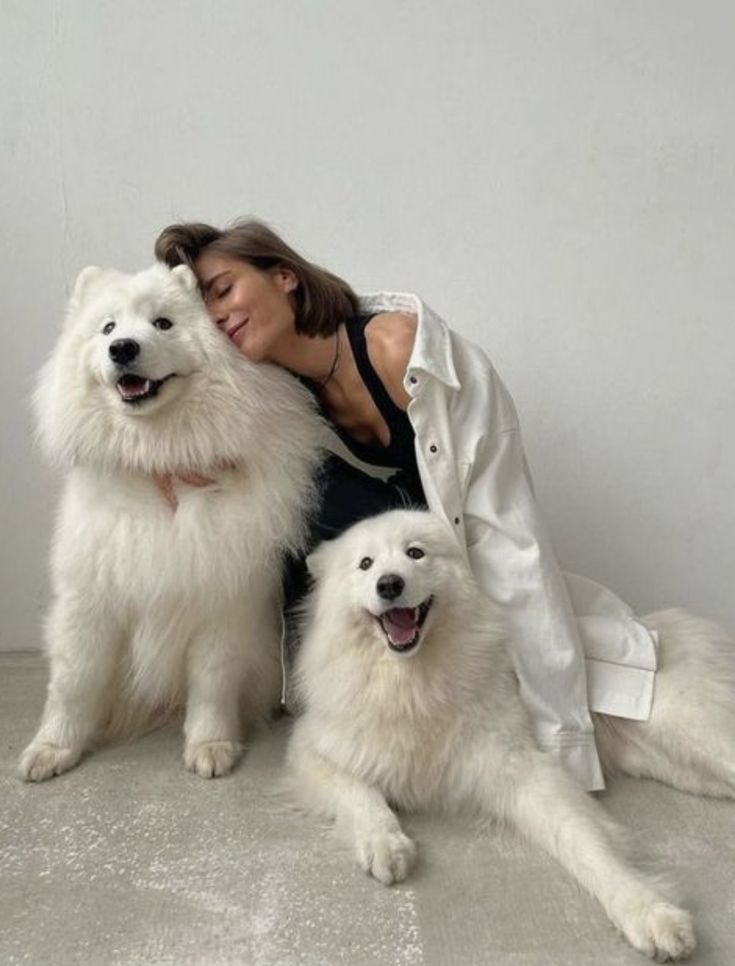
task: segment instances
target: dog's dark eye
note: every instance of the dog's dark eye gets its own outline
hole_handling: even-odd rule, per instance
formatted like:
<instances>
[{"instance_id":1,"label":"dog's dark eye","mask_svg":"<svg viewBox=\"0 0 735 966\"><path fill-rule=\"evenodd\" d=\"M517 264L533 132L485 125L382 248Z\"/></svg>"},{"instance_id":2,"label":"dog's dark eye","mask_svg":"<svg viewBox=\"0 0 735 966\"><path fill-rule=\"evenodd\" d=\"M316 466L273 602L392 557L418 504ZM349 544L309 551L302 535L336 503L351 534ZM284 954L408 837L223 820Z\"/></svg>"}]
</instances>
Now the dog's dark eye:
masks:
<instances>
[{"instance_id":1,"label":"dog's dark eye","mask_svg":"<svg viewBox=\"0 0 735 966\"><path fill-rule=\"evenodd\" d=\"M103 326L102 332L104 335L108 335L112 332L115 327L115 321L109 321Z\"/></svg>"},{"instance_id":2,"label":"dog's dark eye","mask_svg":"<svg viewBox=\"0 0 735 966\"><path fill-rule=\"evenodd\" d=\"M170 320L164 317L157 317L153 322L154 327L161 330L167 330L172 328L173 324Z\"/></svg>"},{"instance_id":3,"label":"dog's dark eye","mask_svg":"<svg viewBox=\"0 0 735 966\"><path fill-rule=\"evenodd\" d=\"M406 552L409 557L416 560L423 558L425 554L423 550L417 547L409 547Z\"/></svg>"},{"instance_id":4,"label":"dog's dark eye","mask_svg":"<svg viewBox=\"0 0 735 966\"><path fill-rule=\"evenodd\" d=\"M364 557L360 562L359 566L361 570L368 570L371 566L373 562L373 559L369 557Z\"/></svg>"}]
</instances>

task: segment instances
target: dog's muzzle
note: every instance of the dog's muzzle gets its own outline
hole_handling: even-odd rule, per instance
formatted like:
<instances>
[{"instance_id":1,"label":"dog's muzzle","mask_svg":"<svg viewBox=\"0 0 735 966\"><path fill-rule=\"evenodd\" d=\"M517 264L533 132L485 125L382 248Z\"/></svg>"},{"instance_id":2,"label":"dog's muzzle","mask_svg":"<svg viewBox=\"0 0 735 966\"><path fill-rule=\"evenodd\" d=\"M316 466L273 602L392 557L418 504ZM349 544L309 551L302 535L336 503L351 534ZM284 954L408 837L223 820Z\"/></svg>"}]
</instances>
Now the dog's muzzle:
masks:
<instances>
[{"instance_id":1,"label":"dog's muzzle","mask_svg":"<svg viewBox=\"0 0 735 966\"><path fill-rule=\"evenodd\" d=\"M388 574L380 577L377 582L376 588L378 596L382 599L391 601L400 596L403 591L405 586L405 582L403 578L396 574Z\"/></svg>"},{"instance_id":2,"label":"dog's muzzle","mask_svg":"<svg viewBox=\"0 0 735 966\"><path fill-rule=\"evenodd\" d=\"M116 339L110 343L108 350L111 359L117 366L128 366L140 354L140 344L132 339Z\"/></svg>"},{"instance_id":3,"label":"dog's muzzle","mask_svg":"<svg viewBox=\"0 0 735 966\"><path fill-rule=\"evenodd\" d=\"M164 384L177 374L172 373L158 380L148 378L133 370L138 367L132 365L141 353L141 345L133 339L117 339L109 344L108 353L111 360L119 370L124 370L116 382L116 387L122 400L127 404L138 404L156 396Z\"/></svg>"}]
</instances>

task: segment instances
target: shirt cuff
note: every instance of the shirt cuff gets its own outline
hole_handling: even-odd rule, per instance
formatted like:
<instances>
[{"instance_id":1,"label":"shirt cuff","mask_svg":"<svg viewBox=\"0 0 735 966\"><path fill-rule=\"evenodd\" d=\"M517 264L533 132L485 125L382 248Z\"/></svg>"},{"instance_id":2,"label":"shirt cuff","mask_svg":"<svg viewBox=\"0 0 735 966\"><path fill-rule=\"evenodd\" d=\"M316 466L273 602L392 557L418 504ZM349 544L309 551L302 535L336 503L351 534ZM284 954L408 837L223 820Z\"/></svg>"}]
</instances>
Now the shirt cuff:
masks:
<instances>
[{"instance_id":1,"label":"shirt cuff","mask_svg":"<svg viewBox=\"0 0 735 966\"><path fill-rule=\"evenodd\" d=\"M593 735L563 732L553 735L544 737L537 735L536 740L542 750L550 754L559 761L568 773L587 791L597 791L605 789L605 783Z\"/></svg>"}]
</instances>

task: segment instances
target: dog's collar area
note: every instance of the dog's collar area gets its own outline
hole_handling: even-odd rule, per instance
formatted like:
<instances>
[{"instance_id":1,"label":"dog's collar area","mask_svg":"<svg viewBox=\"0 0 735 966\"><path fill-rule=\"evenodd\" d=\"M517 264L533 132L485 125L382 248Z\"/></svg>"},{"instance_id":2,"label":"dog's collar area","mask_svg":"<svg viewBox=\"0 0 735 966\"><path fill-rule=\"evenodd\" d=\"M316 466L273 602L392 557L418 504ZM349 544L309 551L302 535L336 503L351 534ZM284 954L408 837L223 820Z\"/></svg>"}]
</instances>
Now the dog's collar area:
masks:
<instances>
[{"instance_id":1,"label":"dog's collar area","mask_svg":"<svg viewBox=\"0 0 735 966\"><path fill-rule=\"evenodd\" d=\"M116 383L116 387L124 403L134 405L156 396L162 386L177 374L172 373L160 380L153 380L129 372L122 375Z\"/></svg>"},{"instance_id":2,"label":"dog's collar area","mask_svg":"<svg viewBox=\"0 0 735 966\"><path fill-rule=\"evenodd\" d=\"M397 653L406 654L418 645L422 628L434 599L430 596L417 607L411 608L392 608L382 613L375 618L381 627L389 648Z\"/></svg>"}]
</instances>

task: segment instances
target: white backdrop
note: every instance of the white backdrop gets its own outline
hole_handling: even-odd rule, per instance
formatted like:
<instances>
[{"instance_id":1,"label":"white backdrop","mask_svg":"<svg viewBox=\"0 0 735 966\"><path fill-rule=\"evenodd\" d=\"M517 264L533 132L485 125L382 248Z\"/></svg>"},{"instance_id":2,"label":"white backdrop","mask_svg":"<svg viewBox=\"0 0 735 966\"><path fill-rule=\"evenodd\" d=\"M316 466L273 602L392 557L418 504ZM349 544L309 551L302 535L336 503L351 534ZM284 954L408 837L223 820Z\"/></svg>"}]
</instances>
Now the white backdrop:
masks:
<instances>
[{"instance_id":1,"label":"white backdrop","mask_svg":"<svg viewBox=\"0 0 735 966\"><path fill-rule=\"evenodd\" d=\"M509 386L520 411L536 486L563 566L605 582L640 610L677 602L735 626L735 510L734 381L735 101L734 16L730 1L637 0L271 0L0 0L0 140L3 338L2 367L2 649L36 648L46 593L45 561L56 485L32 445L28 401L33 377L55 336L70 283L87 262L135 270L149 263L156 231L175 219L222 221L248 213L267 219L306 255L348 278L357 289L418 290L457 330L485 346Z\"/></svg>"}]
</instances>

